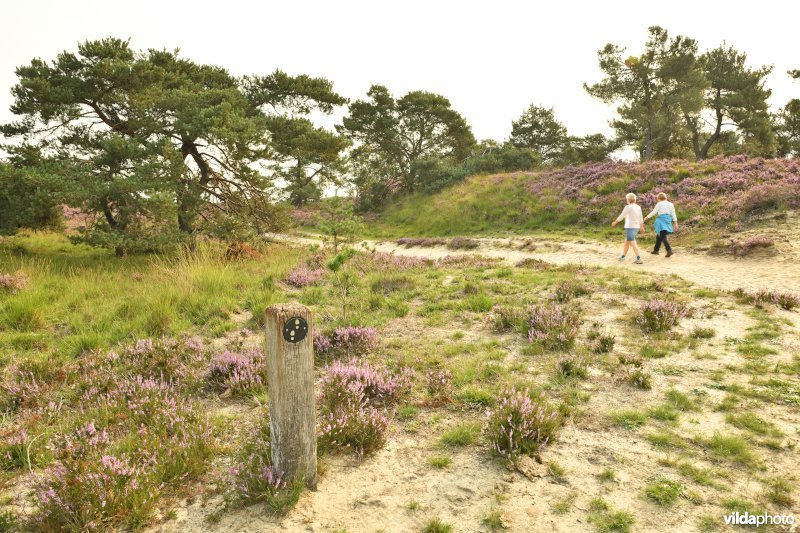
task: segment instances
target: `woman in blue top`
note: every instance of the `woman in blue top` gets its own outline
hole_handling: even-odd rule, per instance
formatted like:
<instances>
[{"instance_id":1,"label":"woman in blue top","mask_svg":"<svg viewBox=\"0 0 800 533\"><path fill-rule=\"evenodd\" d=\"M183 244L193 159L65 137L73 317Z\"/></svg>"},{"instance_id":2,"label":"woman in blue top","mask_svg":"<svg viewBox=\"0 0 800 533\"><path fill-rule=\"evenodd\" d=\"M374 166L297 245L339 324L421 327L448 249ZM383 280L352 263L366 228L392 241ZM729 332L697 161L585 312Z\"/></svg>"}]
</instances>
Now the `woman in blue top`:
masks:
<instances>
[{"instance_id":1,"label":"woman in blue top","mask_svg":"<svg viewBox=\"0 0 800 533\"><path fill-rule=\"evenodd\" d=\"M673 255L672 248L667 239L668 235L678 230L678 223L675 211L674 205L667 200L667 195L662 192L657 195L659 201L651 212L645 217L645 221L655 216L654 228L656 236L655 248L650 253L658 256L662 242L667 252L665 257L670 257Z\"/></svg>"}]
</instances>

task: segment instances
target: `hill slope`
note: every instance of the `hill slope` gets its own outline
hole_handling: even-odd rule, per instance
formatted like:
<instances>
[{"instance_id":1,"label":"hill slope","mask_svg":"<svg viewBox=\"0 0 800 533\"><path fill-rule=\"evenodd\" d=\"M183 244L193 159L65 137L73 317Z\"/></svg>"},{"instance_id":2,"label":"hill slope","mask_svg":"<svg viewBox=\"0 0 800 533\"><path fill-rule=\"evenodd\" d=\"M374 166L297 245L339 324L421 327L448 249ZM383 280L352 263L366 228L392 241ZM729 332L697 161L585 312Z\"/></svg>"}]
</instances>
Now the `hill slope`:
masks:
<instances>
[{"instance_id":1,"label":"hill slope","mask_svg":"<svg viewBox=\"0 0 800 533\"><path fill-rule=\"evenodd\" d=\"M608 225L624 206L625 192L636 192L645 213L656 203L656 194L663 190L674 201L685 230L701 234L710 229L737 231L750 227L765 218L800 206L800 159L761 159L738 155L695 162L680 160L663 160L639 163L609 161L537 172L474 176L452 187L430 196L418 195L406 198L385 210L371 226L372 232L384 236L396 236L403 234L428 236L503 233L520 233L543 230L566 230L599 235L609 233Z\"/></svg>"}]
</instances>

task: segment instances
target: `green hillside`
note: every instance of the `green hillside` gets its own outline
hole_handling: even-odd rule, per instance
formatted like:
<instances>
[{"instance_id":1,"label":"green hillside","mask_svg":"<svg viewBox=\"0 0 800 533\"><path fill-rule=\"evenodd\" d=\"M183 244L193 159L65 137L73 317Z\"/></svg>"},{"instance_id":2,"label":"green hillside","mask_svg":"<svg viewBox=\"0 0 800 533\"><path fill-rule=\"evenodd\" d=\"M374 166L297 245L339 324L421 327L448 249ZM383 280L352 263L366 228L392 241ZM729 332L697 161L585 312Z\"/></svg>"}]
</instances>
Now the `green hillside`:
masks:
<instances>
[{"instance_id":1,"label":"green hillside","mask_svg":"<svg viewBox=\"0 0 800 533\"><path fill-rule=\"evenodd\" d=\"M665 191L676 205L683 231L700 236L710 230L738 231L752 227L760 221L798 207L800 193L800 161L792 159L768 159L734 156L695 162L680 160L663 160L641 163L613 162L609 161L535 172L472 176L460 183L433 195L416 195L404 198L379 214L369 226L370 233L377 236L418 235L422 236L527 233L539 231L603 236L615 232L608 226L623 207L625 192L636 192L645 213L656 203L657 192Z\"/></svg>"}]
</instances>

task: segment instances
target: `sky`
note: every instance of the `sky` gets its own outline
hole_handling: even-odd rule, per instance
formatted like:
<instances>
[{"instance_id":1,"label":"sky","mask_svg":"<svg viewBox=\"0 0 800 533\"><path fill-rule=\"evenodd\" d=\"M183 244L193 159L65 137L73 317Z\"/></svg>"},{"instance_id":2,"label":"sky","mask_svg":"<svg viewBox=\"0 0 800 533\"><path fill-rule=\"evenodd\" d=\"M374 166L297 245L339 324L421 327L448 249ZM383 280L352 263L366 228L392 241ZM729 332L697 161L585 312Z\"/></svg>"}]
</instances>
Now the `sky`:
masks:
<instances>
[{"instance_id":1,"label":"sky","mask_svg":"<svg viewBox=\"0 0 800 533\"><path fill-rule=\"evenodd\" d=\"M725 42L747 53L750 66L774 65L768 84L773 91L770 104L775 111L792 98L800 97L800 81L792 81L785 71L800 67L800 3L766 0L757 2L676 0L669 2L623 1L482 1L320 1L158 0L117 1L75 0L2 0L0 42L0 122L12 121L10 89L15 82L14 68L38 57L49 60L64 50L75 51L78 42L110 36L130 38L133 49L177 49L193 61L221 65L236 75L269 73L279 68L291 74L306 74L330 78L336 91L350 99L363 98L371 84L380 83L399 96L410 90L425 90L443 94L470 123L477 139L506 140L512 123L530 103L553 108L571 134L612 133L607 123L614 115L613 108L588 96L582 85L600 80L596 52L609 41L626 47L633 55L641 52L648 27L654 25L697 39L701 52Z\"/></svg>"}]
</instances>

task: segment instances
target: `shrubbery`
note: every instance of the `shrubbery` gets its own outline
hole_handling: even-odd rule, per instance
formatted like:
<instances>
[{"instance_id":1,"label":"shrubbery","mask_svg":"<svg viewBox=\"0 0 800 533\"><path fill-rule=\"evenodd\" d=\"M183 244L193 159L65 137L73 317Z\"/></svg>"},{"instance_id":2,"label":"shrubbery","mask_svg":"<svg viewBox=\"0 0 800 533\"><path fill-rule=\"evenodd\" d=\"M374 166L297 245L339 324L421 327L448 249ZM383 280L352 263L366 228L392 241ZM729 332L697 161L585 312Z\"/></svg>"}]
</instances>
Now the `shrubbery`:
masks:
<instances>
[{"instance_id":1,"label":"shrubbery","mask_svg":"<svg viewBox=\"0 0 800 533\"><path fill-rule=\"evenodd\" d=\"M318 441L320 452L348 449L360 456L374 452L385 444L389 421L384 409L393 405L411 390L411 375L409 370L405 370L396 376L363 362L352 360L346 364L336 360L325 369L320 387L319 406L321 420Z\"/></svg>"},{"instance_id":2,"label":"shrubbery","mask_svg":"<svg viewBox=\"0 0 800 533\"><path fill-rule=\"evenodd\" d=\"M214 356L211 362L208 375L208 379L211 385L218 390L224 391L235 394L241 394L264 388L266 381L265 375L266 369L265 354L260 350L250 350L239 353L227 350Z\"/></svg>"},{"instance_id":3,"label":"shrubbery","mask_svg":"<svg viewBox=\"0 0 800 533\"><path fill-rule=\"evenodd\" d=\"M91 419L64 437L56 452L56 462L37 477L35 491L37 513L33 519L41 530L61 530L67 523L77 529L98 529L121 523L131 527L142 526L151 515L159 498L171 485L195 477L204 470L211 448L212 426L199 409L176 393L173 386L162 381L134 377L121 381L117 387L107 392L89 391L82 398L85 419Z\"/></svg>"},{"instance_id":4,"label":"shrubbery","mask_svg":"<svg viewBox=\"0 0 800 533\"><path fill-rule=\"evenodd\" d=\"M462 162L454 164L438 158L425 159L417 161L414 166L414 170L418 177L422 192L433 193L474 174L531 170L537 167L540 162L538 155L532 150L514 147L513 145L508 144L480 154L471 156Z\"/></svg>"},{"instance_id":5,"label":"shrubbery","mask_svg":"<svg viewBox=\"0 0 800 533\"><path fill-rule=\"evenodd\" d=\"M787 310L792 310L800 305L800 295L789 292L783 292L775 290L762 289L754 291L749 291L741 288L734 291L734 295L748 303L759 305L766 304L773 304Z\"/></svg>"},{"instance_id":6,"label":"shrubbery","mask_svg":"<svg viewBox=\"0 0 800 533\"><path fill-rule=\"evenodd\" d=\"M528 338L530 342L541 344L545 349L562 350L571 347L574 343L579 327L580 320L577 312L562 305L551 303L533 307L528 318Z\"/></svg>"},{"instance_id":7,"label":"shrubbery","mask_svg":"<svg viewBox=\"0 0 800 533\"><path fill-rule=\"evenodd\" d=\"M502 456L512 460L523 454L529 455L536 452L554 438L563 421L558 409L550 404L541 393L531 394L527 391L512 390L504 393L498 401L497 405L489 414L486 426L486 432L493 449Z\"/></svg>"},{"instance_id":8,"label":"shrubbery","mask_svg":"<svg viewBox=\"0 0 800 533\"><path fill-rule=\"evenodd\" d=\"M342 357L346 356L350 357L366 354L377 346L378 342L378 333L376 329L371 327L357 326L348 326L337 328L329 334L320 333L314 336L314 347L317 355Z\"/></svg>"},{"instance_id":9,"label":"shrubbery","mask_svg":"<svg viewBox=\"0 0 800 533\"><path fill-rule=\"evenodd\" d=\"M676 302L656 299L653 299L644 303L634 321L646 332L658 332L667 331L678 325L680 321L687 313L686 308L682 305Z\"/></svg>"},{"instance_id":10,"label":"shrubbery","mask_svg":"<svg viewBox=\"0 0 800 533\"><path fill-rule=\"evenodd\" d=\"M323 268L310 268L304 265L301 265L288 273L285 279L288 284L300 288L315 284L326 274Z\"/></svg>"}]
</instances>

